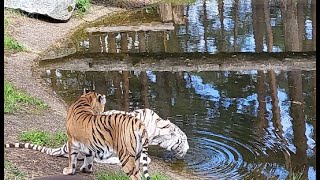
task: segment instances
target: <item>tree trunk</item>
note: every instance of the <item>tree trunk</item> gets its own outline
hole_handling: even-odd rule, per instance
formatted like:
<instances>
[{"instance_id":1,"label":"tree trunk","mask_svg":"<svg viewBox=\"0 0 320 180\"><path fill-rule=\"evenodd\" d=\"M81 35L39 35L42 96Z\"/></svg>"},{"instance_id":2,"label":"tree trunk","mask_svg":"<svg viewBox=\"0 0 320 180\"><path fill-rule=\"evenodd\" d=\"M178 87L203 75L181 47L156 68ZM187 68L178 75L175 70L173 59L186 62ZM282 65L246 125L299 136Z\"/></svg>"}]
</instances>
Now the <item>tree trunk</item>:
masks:
<instances>
[{"instance_id":1,"label":"tree trunk","mask_svg":"<svg viewBox=\"0 0 320 180\"><path fill-rule=\"evenodd\" d=\"M259 124L258 122L259 131L258 133L260 137L262 137L265 129L267 125L266 118L266 103L265 99L266 95L265 76L266 75L262 72L264 71L258 71L257 78L257 96L259 105L258 108L258 114Z\"/></svg>"},{"instance_id":2,"label":"tree trunk","mask_svg":"<svg viewBox=\"0 0 320 180\"><path fill-rule=\"evenodd\" d=\"M306 127L305 117L303 109L303 97L302 82L302 78L301 71L289 71L288 74L288 79L289 95L291 102L291 103L290 109L293 120L292 118L292 125L293 133L294 137L293 142L296 148L296 153L292 154L293 162L295 162L293 165L293 170L298 171L304 170L303 171L303 175L302 179L307 179L308 171L307 157L306 153L307 147L307 139L305 135L305 131Z\"/></svg>"},{"instance_id":3,"label":"tree trunk","mask_svg":"<svg viewBox=\"0 0 320 180\"><path fill-rule=\"evenodd\" d=\"M107 38L108 44L108 53L116 53L116 40L115 36L116 37L115 33L108 33L108 40Z\"/></svg>"},{"instance_id":4,"label":"tree trunk","mask_svg":"<svg viewBox=\"0 0 320 180\"><path fill-rule=\"evenodd\" d=\"M124 71L122 72L123 82L123 107L124 111L128 111L130 110L129 105L129 73L128 71Z\"/></svg>"},{"instance_id":5,"label":"tree trunk","mask_svg":"<svg viewBox=\"0 0 320 180\"><path fill-rule=\"evenodd\" d=\"M127 39L128 34L126 33L120 33L121 35L121 52L125 52L124 53L128 52L128 37Z\"/></svg>"},{"instance_id":6,"label":"tree trunk","mask_svg":"<svg viewBox=\"0 0 320 180\"><path fill-rule=\"evenodd\" d=\"M89 37L89 52L101 52L100 49L100 35L98 34L92 35L94 34L90 34Z\"/></svg>"},{"instance_id":7,"label":"tree trunk","mask_svg":"<svg viewBox=\"0 0 320 180\"><path fill-rule=\"evenodd\" d=\"M306 5L306 1L304 0L300 0L298 1L297 2L297 18L298 28L299 50L302 51L303 51L303 46L305 38L305 15Z\"/></svg>"},{"instance_id":8,"label":"tree trunk","mask_svg":"<svg viewBox=\"0 0 320 180\"><path fill-rule=\"evenodd\" d=\"M163 23L164 22L169 22L173 20L172 6L171 3L160 3L159 6L160 13L160 17Z\"/></svg>"},{"instance_id":9,"label":"tree trunk","mask_svg":"<svg viewBox=\"0 0 320 180\"><path fill-rule=\"evenodd\" d=\"M285 20L286 18L285 29L285 43L286 51L298 51L300 50L299 45L299 37L297 29L298 29L297 17L297 13L296 0L287 0L286 13Z\"/></svg>"},{"instance_id":10,"label":"tree trunk","mask_svg":"<svg viewBox=\"0 0 320 180\"><path fill-rule=\"evenodd\" d=\"M235 0L234 3L234 38L233 47L235 52L239 51L238 50L237 44L238 36L239 20L239 0Z\"/></svg>"},{"instance_id":11,"label":"tree trunk","mask_svg":"<svg viewBox=\"0 0 320 180\"><path fill-rule=\"evenodd\" d=\"M316 0L312 0L311 5L312 21L312 46L314 51L316 51Z\"/></svg>"},{"instance_id":12,"label":"tree trunk","mask_svg":"<svg viewBox=\"0 0 320 180\"><path fill-rule=\"evenodd\" d=\"M264 27L265 22L264 15L264 8L262 3L258 0L252 0L252 9L253 27L253 31L255 42L255 51L258 52L263 52L263 45Z\"/></svg>"},{"instance_id":13,"label":"tree trunk","mask_svg":"<svg viewBox=\"0 0 320 180\"><path fill-rule=\"evenodd\" d=\"M150 108L150 106L148 98L148 79L147 75L145 71L143 71L140 73L141 87L141 101L143 105L144 108Z\"/></svg>"},{"instance_id":14,"label":"tree trunk","mask_svg":"<svg viewBox=\"0 0 320 180\"><path fill-rule=\"evenodd\" d=\"M270 14L270 10L269 1L265 0L264 3L264 14L266 26L266 30L267 34L266 32L267 38L266 37L267 44L267 48L268 52L273 52L273 34L271 24Z\"/></svg>"},{"instance_id":15,"label":"tree trunk","mask_svg":"<svg viewBox=\"0 0 320 180\"><path fill-rule=\"evenodd\" d=\"M146 52L146 36L145 32L138 32L139 44L139 52Z\"/></svg>"},{"instance_id":16,"label":"tree trunk","mask_svg":"<svg viewBox=\"0 0 320 180\"><path fill-rule=\"evenodd\" d=\"M122 95L122 91L120 85L120 79L119 75L120 76L118 72L116 71L114 71L112 72L113 76L113 85L115 89L115 96L117 103L117 109L123 110L122 103L121 99L123 98Z\"/></svg>"},{"instance_id":17,"label":"tree trunk","mask_svg":"<svg viewBox=\"0 0 320 180\"><path fill-rule=\"evenodd\" d=\"M224 4L223 0L218 0L218 7L220 23L220 27L217 46L218 52L225 52L225 44L224 27L224 13L223 15L224 9Z\"/></svg>"},{"instance_id":18,"label":"tree trunk","mask_svg":"<svg viewBox=\"0 0 320 180\"><path fill-rule=\"evenodd\" d=\"M185 6L186 5L172 5L173 20L175 24L185 24L184 10Z\"/></svg>"}]
</instances>

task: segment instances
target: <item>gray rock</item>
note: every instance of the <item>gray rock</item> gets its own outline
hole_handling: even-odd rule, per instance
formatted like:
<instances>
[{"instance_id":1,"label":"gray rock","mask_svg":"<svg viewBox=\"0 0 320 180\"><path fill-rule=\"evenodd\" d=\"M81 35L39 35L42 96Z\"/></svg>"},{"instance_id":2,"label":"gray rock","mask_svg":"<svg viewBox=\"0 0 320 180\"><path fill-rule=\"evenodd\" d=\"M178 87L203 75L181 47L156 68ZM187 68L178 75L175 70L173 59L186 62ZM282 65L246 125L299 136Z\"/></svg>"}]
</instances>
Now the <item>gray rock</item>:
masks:
<instances>
[{"instance_id":1,"label":"gray rock","mask_svg":"<svg viewBox=\"0 0 320 180\"><path fill-rule=\"evenodd\" d=\"M45 15L57 20L66 21L64 20L69 20L74 10L75 6L75 0L4 0L4 7L6 8L19 9L26 12L31 13Z\"/></svg>"}]
</instances>

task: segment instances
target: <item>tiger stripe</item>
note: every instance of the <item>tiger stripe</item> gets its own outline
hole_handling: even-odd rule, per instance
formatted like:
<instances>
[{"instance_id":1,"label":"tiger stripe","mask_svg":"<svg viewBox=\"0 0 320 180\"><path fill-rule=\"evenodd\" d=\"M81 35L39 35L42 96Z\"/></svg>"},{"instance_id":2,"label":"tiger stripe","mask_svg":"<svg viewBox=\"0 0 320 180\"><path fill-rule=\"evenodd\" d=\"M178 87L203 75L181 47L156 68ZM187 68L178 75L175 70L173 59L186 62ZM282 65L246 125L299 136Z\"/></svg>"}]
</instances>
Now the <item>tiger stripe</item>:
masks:
<instances>
[{"instance_id":1,"label":"tiger stripe","mask_svg":"<svg viewBox=\"0 0 320 180\"><path fill-rule=\"evenodd\" d=\"M139 166L141 153L148 152L148 134L143 123L137 117L127 114L116 113L107 115L101 114L103 112L98 112L95 108L100 106L102 95L94 92L90 92L83 95L74 103L69 107L66 124L67 128L69 157L69 166L63 169L63 174L67 175L75 173L75 168L72 166L78 162L76 156L83 145L84 146L93 152L85 152L85 161L83 165L80 169L82 171L90 171L89 164L92 164L93 159L92 157L89 162L89 157L93 156L100 159L107 155L111 154L110 151L118 155L123 171L132 179L141 179L140 167ZM143 173L147 168L147 161L142 161L143 165ZM148 179L151 179L148 173L143 175Z\"/></svg>"}]
</instances>

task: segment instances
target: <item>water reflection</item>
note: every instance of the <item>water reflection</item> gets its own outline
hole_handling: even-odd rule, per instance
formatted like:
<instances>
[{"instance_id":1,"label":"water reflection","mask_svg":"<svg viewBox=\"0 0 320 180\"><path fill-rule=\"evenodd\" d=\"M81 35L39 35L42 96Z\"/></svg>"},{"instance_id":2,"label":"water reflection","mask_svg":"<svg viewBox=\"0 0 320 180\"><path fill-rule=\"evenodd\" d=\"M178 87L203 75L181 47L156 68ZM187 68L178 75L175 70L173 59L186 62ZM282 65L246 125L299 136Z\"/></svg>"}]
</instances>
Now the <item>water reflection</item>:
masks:
<instances>
[{"instance_id":1,"label":"water reflection","mask_svg":"<svg viewBox=\"0 0 320 180\"><path fill-rule=\"evenodd\" d=\"M294 173L303 173L303 179L315 179L316 173L315 153L316 149L316 71L258 71L254 70L242 71L173 72L165 71L121 71L101 72L89 71L85 72L54 69L49 69L42 76L66 102L70 103L81 93L83 88L94 89L107 95L108 101L106 109L132 110L145 107L154 109L161 117L170 119L188 134L190 150L183 162L172 158L169 152L150 149L150 154L170 162L169 166L180 173L191 172L206 179L218 178L233 179L249 178L254 179L270 178L287 179ZM216 53L221 52L255 52L316 51L316 0L287 1L283 0L260 1L256 0L197 0L191 4L160 3L155 9L144 10L145 16L152 12L152 17L157 16L160 21L174 23L175 30L155 32L134 32L94 33L76 38L78 51L94 53L154 53L165 52L169 53L202 52ZM89 67L93 69L96 64L89 62Z\"/></svg>"},{"instance_id":2,"label":"water reflection","mask_svg":"<svg viewBox=\"0 0 320 180\"><path fill-rule=\"evenodd\" d=\"M252 178L256 179L276 177L283 180L293 173L303 172L303 179L315 179L316 174L315 147L315 108L315 71L292 71L288 72L282 71L231 71L185 72L126 71L96 72L64 71L56 69L46 71L42 76L62 98L69 104L81 93L83 88L94 88L98 91L107 95L107 109L131 110L144 107L152 108L162 117L170 119L180 127L189 137L190 150L186 157L183 161L172 159L170 153L151 149L151 154L172 162L167 164L181 173L191 172L208 179L215 178Z\"/></svg>"},{"instance_id":3,"label":"water reflection","mask_svg":"<svg viewBox=\"0 0 320 180\"><path fill-rule=\"evenodd\" d=\"M188 5L184 4L160 3L154 11L149 11L151 17L155 14L164 22L174 22L175 30L171 31L149 32L96 33L85 36L79 37L77 42L79 51L102 52L116 53L125 52L137 53L140 52L207 52L211 53L226 52L273 52L296 51L316 51L316 0L283 1L273 0L268 1L250 0L197 0L193 3ZM148 11L143 13L148 17Z\"/></svg>"}]
</instances>

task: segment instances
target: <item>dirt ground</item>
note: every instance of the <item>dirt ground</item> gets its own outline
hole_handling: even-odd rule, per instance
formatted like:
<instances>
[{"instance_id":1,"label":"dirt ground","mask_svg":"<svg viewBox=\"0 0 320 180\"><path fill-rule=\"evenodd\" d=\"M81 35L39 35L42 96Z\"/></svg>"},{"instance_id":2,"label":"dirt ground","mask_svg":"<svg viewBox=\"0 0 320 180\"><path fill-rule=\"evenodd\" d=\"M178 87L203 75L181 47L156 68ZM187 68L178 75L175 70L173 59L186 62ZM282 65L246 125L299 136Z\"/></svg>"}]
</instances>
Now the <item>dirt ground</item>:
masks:
<instances>
[{"instance_id":1,"label":"dirt ground","mask_svg":"<svg viewBox=\"0 0 320 180\"><path fill-rule=\"evenodd\" d=\"M77 29L80 26L104 16L124 10L120 8L97 5L92 5L88 13L82 18L72 18L66 23L53 23L40 19L17 15L13 15L5 11L5 16L9 18L10 23L9 30L9 34L26 47L28 51L11 54L5 53L4 62L4 76L5 80L10 81L15 87L24 91L31 95L40 99L49 105L49 109L40 114L33 114L25 112L4 115L4 139L5 143L12 142L10 143L18 142L17 138L20 133L32 129L45 130L53 133L57 131L64 131L65 126L66 106L65 102L57 96L32 68L36 61L41 55ZM67 166L67 158L59 157L51 157L41 153L29 150L15 149L5 149L5 160L8 160L21 170L27 173L27 179L32 179L38 177L52 175L61 175L64 167ZM153 162L151 163L150 172L157 171L164 172L175 179L191 179L171 172L163 162L154 158L151 158ZM119 170L119 166L113 165L100 164L94 163L95 173L101 170ZM92 178L94 174L89 174L77 173L84 177L88 177Z\"/></svg>"}]
</instances>

